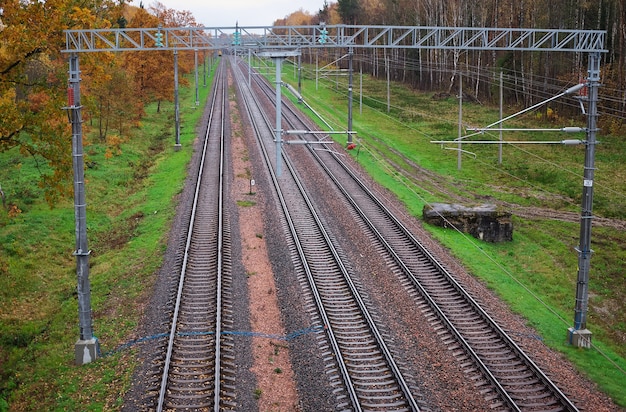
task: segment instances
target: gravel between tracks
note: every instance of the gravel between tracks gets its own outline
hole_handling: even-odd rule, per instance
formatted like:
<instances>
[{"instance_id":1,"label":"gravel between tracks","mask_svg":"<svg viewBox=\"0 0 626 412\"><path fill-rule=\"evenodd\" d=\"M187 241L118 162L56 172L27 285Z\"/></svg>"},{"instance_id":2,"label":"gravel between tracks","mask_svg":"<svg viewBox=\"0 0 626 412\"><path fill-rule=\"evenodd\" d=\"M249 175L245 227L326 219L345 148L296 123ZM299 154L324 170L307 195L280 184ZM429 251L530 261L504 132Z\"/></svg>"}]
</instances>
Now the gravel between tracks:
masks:
<instances>
[{"instance_id":1,"label":"gravel between tracks","mask_svg":"<svg viewBox=\"0 0 626 412\"><path fill-rule=\"evenodd\" d=\"M307 182L307 189L314 191L312 198L319 204L319 210L329 212L324 214L337 240L348 256L371 300L375 302L380 317L396 343L401 355L411 368L428 406L434 410L485 410L488 406L468 381L468 376L463 373L451 354L430 328L429 323L397 281L376 252L362 235L334 187L330 187L326 176L317 172L318 168L311 162L303 147L289 146L289 154L294 157ZM511 312L508 308L495 294L467 272L452 256L421 227L421 222L409 216L404 206L389 192L372 181L364 172L360 176L380 194L414 234L482 305L503 328L511 333L516 341L560 388L573 399L580 410L597 411L608 411L621 410L607 396L598 391L595 385L582 376L563 356L550 349L540 340L536 338L537 334L523 318ZM354 169L361 170L349 156L344 156ZM564 327L563 336L565 340L566 331Z\"/></svg>"}]
</instances>

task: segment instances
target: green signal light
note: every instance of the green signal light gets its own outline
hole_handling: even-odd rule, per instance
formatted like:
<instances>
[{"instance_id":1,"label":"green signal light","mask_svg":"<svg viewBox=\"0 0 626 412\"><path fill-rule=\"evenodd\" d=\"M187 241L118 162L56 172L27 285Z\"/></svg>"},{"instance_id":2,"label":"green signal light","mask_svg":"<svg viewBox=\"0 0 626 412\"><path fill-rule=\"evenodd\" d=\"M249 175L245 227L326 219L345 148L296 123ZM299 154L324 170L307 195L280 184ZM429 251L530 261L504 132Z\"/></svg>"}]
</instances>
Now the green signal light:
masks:
<instances>
[{"instance_id":1,"label":"green signal light","mask_svg":"<svg viewBox=\"0 0 626 412\"><path fill-rule=\"evenodd\" d=\"M321 29L320 30L320 35L319 40L318 38L319 43L324 44L328 41L328 31L325 27Z\"/></svg>"}]
</instances>

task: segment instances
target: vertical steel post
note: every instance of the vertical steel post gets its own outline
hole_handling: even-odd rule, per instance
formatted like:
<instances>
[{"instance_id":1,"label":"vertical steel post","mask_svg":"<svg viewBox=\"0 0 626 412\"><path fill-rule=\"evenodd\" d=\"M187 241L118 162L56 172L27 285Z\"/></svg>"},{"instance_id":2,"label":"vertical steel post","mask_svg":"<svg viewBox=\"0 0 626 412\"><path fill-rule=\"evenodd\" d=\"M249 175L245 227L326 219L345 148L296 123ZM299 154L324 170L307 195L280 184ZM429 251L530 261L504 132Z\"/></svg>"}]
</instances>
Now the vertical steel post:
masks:
<instances>
[{"instance_id":1,"label":"vertical steel post","mask_svg":"<svg viewBox=\"0 0 626 412\"><path fill-rule=\"evenodd\" d=\"M301 55L298 55L298 93L300 102L301 102L302 90L302 81L301 77L302 69L301 59Z\"/></svg>"},{"instance_id":2,"label":"vertical steel post","mask_svg":"<svg viewBox=\"0 0 626 412\"><path fill-rule=\"evenodd\" d=\"M276 127L275 131L276 153L276 173L279 178L282 173L282 164L281 160L282 154L281 152L282 148L282 126L281 121L282 115L281 86L282 82L281 80L282 62L283 58L274 58L276 69L276 108Z\"/></svg>"},{"instance_id":3,"label":"vertical steel post","mask_svg":"<svg viewBox=\"0 0 626 412\"><path fill-rule=\"evenodd\" d=\"M271 58L275 65L275 95L276 103L275 135L276 153L276 176L279 177L282 175L282 136L283 132L282 125L282 103L281 90L282 82L281 78L282 70L282 64L283 60L289 57L294 57L299 55L301 51L270 52L261 52L258 56Z\"/></svg>"},{"instance_id":4,"label":"vertical steel post","mask_svg":"<svg viewBox=\"0 0 626 412\"><path fill-rule=\"evenodd\" d=\"M390 66L389 59L386 55L385 57L385 61L387 80L387 113L390 113ZM385 51L386 53L386 48Z\"/></svg>"},{"instance_id":5,"label":"vertical steel post","mask_svg":"<svg viewBox=\"0 0 626 412\"><path fill-rule=\"evenodd\" d=\"M503 116L503 72L501 68L500 73L499 98L500 102L499 113L499 119L502 120ZM500 143L498 153L498 164L502 164L503 145L504 144ZM501 143L503 140L503 136L502 123L501 121L498 125L500 129L499 134L499 139Z\"/></svg>"},{"instance_id":6,"label":"vertical steel post","mask_svg":"<svg viewBox=\"0 0 626 412\"><path fill-rule=\"evenodd\" d=\"M463 74L459 73L459 104L458 127L458 135L459 141L458 145L457 162L457 169L460 170L462 169L462 147L461 138L463 134L462 127L462 121L463 111L462 107L463 101L463 94L462 75Z\"/></svg>"},{"instance_id":7,"label":"vertical steel post","mask_svg":"<svg viewBox=\"0 0 626 412\"><path fill-rule=\"evenodd\" d=\"M319 72L319 56L316 48L315 50L315 91L317 91L318 80Z\"/></svg>"},{"instance_id":8,"label":"vertical steel post","mask_svg":"<svg viewBox=\"0 0 626 412\"><path fill-rule=\"evenodd\" d=\"M349 49L349 65L348 70L349 74L348 91L348 136L347 140L348 144L352 143L352 136L351 132L353 128L353 49L351 46Z\"/></svg>"},{"instance_id":9,"label":"vertical steel post","mask_svg":"<svg viewBox=\"0 0 626 412\"><path fill-rule=\"evenodd\" d=\"M83 140L80 92L80 72L78 54L73 52L70 57L69 65L70 103L69 101L70 120L72 127L72 144L74 187L75 229L75 238L76 248L74 252L76 259L78 306L80 336L75 345L75 362L80 365L92 362L98 355L98 341L93 335L91 312L90 285L89 276L89 254L87 236L86 213L86 200L84 184L84 163L82 138Z\"/></svg>"},{"instance_id":10,"label":"vertical steel post","mask_svg":"<svg viewBox=\"0 0 626 412\"><path fill-rule=\"evenodd\" d=\"M178 63L178 51L174 49L174 83L175 117L175 150L179 150L181 146L180 139L180 121L179 98Z\"/></svg>"},{"instance_id":11,"label":"vertical steel post","mask_svg":"<svg viewBox=\"0 0 626 412\"><path fill-rule=\"evenodd\" d=\"M194 54L195 74L195 107L199 106L199 83L198 62L198 49L194 49Z\"/></svg>"},{"instance_id":12,"label":"vertical steel post","mask_svg":"<svg viewBox=\"0 0 626 412\"><path fill-rule=\"evenodd\" d=\"M363 98L363 76L362 65L360 65L360 84L359 103L359 113L362 114L362 108L363 102L362 104Z\"/></svg>"},{"instance_id":13,"label":"vertical steel post","mask_svg":"<svg viewBox=\"0 0 626 412\"><path fill-rule=\"evenodd\" d=\"M207 51L203 50L203 87L206 87L207 85L206 80L207 82L207 59L206 52Z\"/></svg>"},{"instance_id":14,"label":"vertical steel post","mask_svg":"<svg viewBox=\"0 0 626 412\"><path fill-rule=\"evenodd\" d=\"M574 326L568 330L569 342L576 346L590 348L592 333L587 329L588 292L590 261L593 252L591 248L591 239L593 195L593 184L595 169L595 151L598 113L597 106L600 75L600 55L597 51L589 54L587 87L588 85L587 136L585 158L581 212L580 235L580 244L577 249L578 255L578 268L574 322Z\"/></svg>"}]
</instances>

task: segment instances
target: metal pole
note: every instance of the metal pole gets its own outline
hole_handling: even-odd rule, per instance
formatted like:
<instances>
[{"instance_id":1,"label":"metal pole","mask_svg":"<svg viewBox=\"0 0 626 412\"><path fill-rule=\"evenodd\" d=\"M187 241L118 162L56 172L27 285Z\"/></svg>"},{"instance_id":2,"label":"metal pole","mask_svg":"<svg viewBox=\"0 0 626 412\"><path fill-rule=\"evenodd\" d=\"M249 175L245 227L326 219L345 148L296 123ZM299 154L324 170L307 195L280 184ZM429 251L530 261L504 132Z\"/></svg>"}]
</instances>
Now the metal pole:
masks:
<instances>
[{"instance_id":1,"label":"metal pole","mask_svg":"<svg viewBox=\"0 0 626 412\"><path fill-rule=\"evenodd\" d=\"M175 110L175 140L175 150L177 150L181 147L180 140L180 126L179 95L178 69L178 51L174 49L174 88Z\"/></svg>"},{"instance_id":2,"label":"metal pole","mask_svg":"<svg viewBox=\"0 0 626 412\"><path fill-rule=\"evenodd\" d=\"M500 101L499 116L500 120L501 122L502 121L503 115L503 73L501 68L500 73L500 89L499 91L500 95L499 97ZM502 165L502 160L503 146L502 144L499 145L498 159L498 163ZM501 128L499 135L499 139L502 143L503 139L502 123L500 122L499 125L500 130Z\"/></svg>"},{"instance_id":3,"label":"metal pole","mask_svg":"<svg viewBox=\"0 0 626 412\"><path fill-rule=\"evenodd\" d=\"M463 109L462 111L463 95L462 75L463 74L459 73L459 105L458 128L458 135L459 139L463 136L462 125L462 121ZM460 139L458 145L457 162L457 169L461 171L462 165L462 145Z\"/></svg>"},{"instance_id":4,"label":"metal pole","mask_svg":"<svg viewBox=\"0 0 626 412\"><path fill-rule=\"evenodd\" d=\"M349 65L348 69L349 73L348 96L348 138L347 140L348 144L352 143L352 136L351 132L353 128L353 115L352 111L353 107L353 49L351 46L349 49Z\"/></svg>"},{"instance_id":5,"label":"metal pole","mask_svg":"<svg viewBox=\"0 0 626 412\"><path fill-rule=\"evenodd\" d=\"M387 56L385 58L385 64L387 73L387 112L390 113L390 73L389 60Z\"/></svg>"},{"instance_id":6,"label":"metal pole","mask_svg":"<svg viewBox=\"0 0 626 412\"><path fill-rule=\"evenodd\" d=\"M275 132L276 152L276 173L279 178L282 173L281 155L282 143L282 130L281 119L282 115L281 110L282 110L281 91L281 82L282 58L274 58L276 69L276 128Z\"/></svg>"},{"instance_id":7,"label":"metal pole","mask_svg":"<svg viewBox=\"0 0 626 412\"><path fill-rule=\"evenodd\" d=\"M251 50L252 49L248 48L248 87L251 87L251 70L252 72L251 63Z\"/></svg>"},{"instance_id":8,"label":"metal pole","mask_svg":"<svg viewBox=\"0 0 626 412\"><path fill-rule=\"evenodd\" d=\"M199 88L198 59L198 50L194 48L194 52L195 72L195 103L196 107L199 106L199 93L198 86Z\"/></svg>"},{"instance_id":9,"label":"metal pole","mask_svg":"<svg viewBox=\"0 0 626 412\"><path fill-rule=\"evenodd\" d=\"M363 95L363 78L362 65L360 68L360 91L359 96L360 94L359 105L359 113L362 114Z\"/></svg>"},{"instance_id":10,"label":"metal pole","mask_svg":"<svg viewBox=\"0 0 626 412\"><path fill-rule=\"evenodd\" d=\"M319 66L318 57L318 52L316 48L316 69L315 71L316 75L315 77L316 91L318 90L318 64Z\"/></svg>"},{"instance_id":11,"label":"metal pole","mask_svg":"<svg viewBox=\"0 0 626 412\"><path fill-rule=\"evenodd\" d=\"M206 52L207 51L203 50L203 87L205 87L207 86L206 82L207 78L207 59Z\"/></svg>"},{"instance_id":12,"label":"metal pole","mask_svg":"<svg viewBox=\"0 0 626 412\"><path fill-rule=\"evenodd\" d=\"M574 326L568 330L569 342L575 346L589 348L591 344L591 332L587 330L588 292L590 261L593 252L591 248L591 238L593 195L593 183L595 168L595 150L598 113L597 108L598 92L600 77L600 55L597 51L589 54L588 71L588 93L587 136L585 158L580 231L580 244L578 248L578 270L574 322Z\"/></svg>"},{"instance_id":13,"label":"metal pole","mask_svg":"<svg viewBox=\"0 0 626 412\"><path fill-rule=\"evenodd\" d=\"M214 62L211 52L207 57L207 76L211 77L211 68L213 64L213 60Z\"/></svg>"},{"instance_id":14,"label":"metal pole","mask_svg":"<svg viewBox=\"0 0 626 412\"><path fill-rule=\"evenodd\" d=\"M301 55L298 55L298 93L300 101L301 101L302 91L302 85L301 74L302 70L301 63Z\"/></svg>"},{"instance_id":15,"label":"metal pole","mask_svg":"<svg viewBox=\"0 0 626 412\"><path fill-rule=\"evenodd\" d=\"M89 276L89 254L87 236L86 213L86 200L84 184L84 170L82 121L80 95L80 72L78 54L73 52L70 57L69 68L69 81L70 85L69 98L70 121L72 126L72 143L74 186L75 225L75 238L76 248L74 252L76 260L78 305L80 336L75 345L75 362L80 365L92 362L98 355L99 344L93 334L91 312L90 285Z\"/></svg>"}]
</instances>

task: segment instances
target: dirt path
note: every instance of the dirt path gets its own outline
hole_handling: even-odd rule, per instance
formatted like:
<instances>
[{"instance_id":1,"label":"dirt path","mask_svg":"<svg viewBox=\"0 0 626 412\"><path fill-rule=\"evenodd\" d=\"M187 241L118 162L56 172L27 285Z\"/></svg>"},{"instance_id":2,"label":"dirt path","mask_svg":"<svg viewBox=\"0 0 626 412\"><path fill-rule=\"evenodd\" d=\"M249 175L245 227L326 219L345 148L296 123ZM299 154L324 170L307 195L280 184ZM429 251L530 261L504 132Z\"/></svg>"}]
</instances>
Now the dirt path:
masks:
<instances>
[{"instance_id":1,"label":"dirt path","mask_svg":"<svg viewBox=\"0 0 626 412\"><path fill-rule=\"evenodd\" d=\"M263 213L262 208L257 200L256 187L251 185L249 156L244 141L239 114L236 104L231 101L232 147L232 158L235 177L231 193L239 206L239 229L242 242L242 257L248 279L250 310L252 332L256 335L252 340L253 366L251 370L256 375L257 385L253 395L258 400L259 411L283 411L288 412L297 411L298 398L294 376L289 357L287 342L270 336L285 336L285 330L281 322L280 312L277 300L275 283L264 237Z\"/></svg>"}]
</instances>

